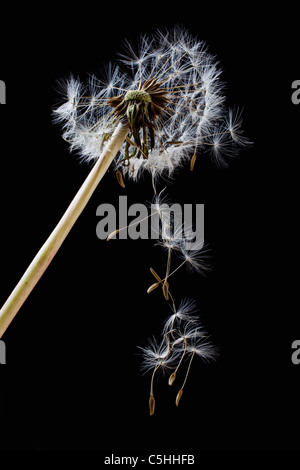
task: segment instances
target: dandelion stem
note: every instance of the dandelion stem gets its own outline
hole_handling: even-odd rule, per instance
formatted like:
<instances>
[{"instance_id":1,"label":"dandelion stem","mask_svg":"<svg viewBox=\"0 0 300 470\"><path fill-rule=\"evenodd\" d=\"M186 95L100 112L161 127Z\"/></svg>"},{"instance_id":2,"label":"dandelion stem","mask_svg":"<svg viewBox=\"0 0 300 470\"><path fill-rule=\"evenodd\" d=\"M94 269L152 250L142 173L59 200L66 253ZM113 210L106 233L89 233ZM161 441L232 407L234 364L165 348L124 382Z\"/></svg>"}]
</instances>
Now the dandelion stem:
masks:
<instances>
[{"instance_id":1,"label":"dandelion stem","mask_svg":"<svg viewBox=\"0 0 300 470\"><path fill-rule=\"evenodd\" d=\"M171 247L169 247L168 252L167 266L166 270L165 279L167 281L170 271L171 257Z\"/></svg>"},{"instance_id":2,"label":"dandelion stem","mask_svg":"<svg viewBox=\"0 0 300 470\"><path fill-rule=\"evenodd\" d=\"M155 368L152 375L151 379L150 390L150 396L153 396L153 385L154 377L156 372L160 366L160 364L158 364Z\"/></svg>"},{"instance_id":3,"label":"dandelion stem","mask_svg":"<svg viewBox=\"0 0 300 470\"><path fill-rule=\"evenodd\" d=\"M169 288L168 281L168 276L170 271L171 255L171 247L169 247L168 251L168 255L166 272L164 280L163 289L163 293L166 300L169 300L169 292L168 294Z\"/></svg>"},{"instance_id":4,"label":"dandelion stem","mask_svg":"<svg viewBox=\"0 0 300 470\"><path fill-rule=\"evenodd\" d=\"M176 308L174 299L169 290L168 289L169 298L170 296L173 307L175 313L176 312ZM173 334L172 335L173 337Z\"/></svg>"},{"instance_id":5,"label":"dandelion stem","mask_svg":"<svg viewBox=\"0 0 300 470\"><path fill-rule=\"evenodd\" d=\"M188 375L190 370L191 364L195 354L195 351L194 351L189 362L188 368L186 374L183 384L181 388L182 391L184 387L187 380Z\"/></svg>"},{"instance_id":6,"label":"dandelion stem","mask_svg":"<svg viewBox=\"0 0 300 470\"><path fill-rule=\"evenodd\" d=\"M184 260L179 266L170 273L168 274L168 278L169 278L179 270L187 261L188 260ZM164 281L166 280L166 276L164 279L161 280Z\"/></svg>"},{"instance_id":7,"label":"dandelion stem","mask_svg":"<svg viewBox=\"0 0 300 470\"><path fill-rule=\"evenodd\" d=\"M154 215L160 211L156 211L141 219L136 222L133 222L128 225L114 231L110 233L108 237L107 238L108 241L115 235L123 230L128 229L126 228L132 227L139 224L145 220L153 216Z\"/></svg>"},{"instance_id":8,"label":"dandelion stem","mask_svg":"<svg viewBox=\"0 0 300 470\"><path fill-rule=\"evenodd\" d=\"M177 372L181 364L186 353L187 345L185 340L184 343L184 350L182 354L179 362L175 370L175 372ZM183 386L182 387L183 389Z\"/></svg>"},{"instance_id":9,"label":"dandelion stem","mask_svg":"<svg viewBox=\"0 0 300 470\"><path fill-rule=\"evenodd\" d=\"M167 279L166 277L162 279L158 276L156 272L151 268L150 269L150 270L154 277L157 279L158 283L162 283L166 281ZM187 259L186 259L175 269L172 272L168 274L168 279L180 269L187 261ZM112 234L110 236L115 233L116 232L112 232Z\"/></svg>"},{"instance_id":10,"label":"dandelion stem","mask_svg":"<svg viewBox=\"0 0 300 470\"><path fill-rule=\"evenodd\" d=\"M89 200L97 186L106 172L124 141L129 131L129 125L121 122L115 130L99 158L81 187L71 203L60 221L35 257L0 311L0 339L20 308L47 268Z\"/></svg>"}]
</instances>

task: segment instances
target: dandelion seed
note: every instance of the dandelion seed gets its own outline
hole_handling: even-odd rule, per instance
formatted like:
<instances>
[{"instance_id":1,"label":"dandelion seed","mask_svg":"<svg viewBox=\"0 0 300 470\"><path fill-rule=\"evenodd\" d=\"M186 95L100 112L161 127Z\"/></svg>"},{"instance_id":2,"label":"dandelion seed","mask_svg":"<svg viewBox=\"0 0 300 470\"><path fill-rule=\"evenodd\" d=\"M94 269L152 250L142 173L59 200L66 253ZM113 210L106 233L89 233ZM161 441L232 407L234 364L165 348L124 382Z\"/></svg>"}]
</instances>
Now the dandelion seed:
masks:
<instances>
[{"instance_id":1,"label":"dandelion seed","mask_svg":"<svg viewBox=\"0 0 300 470\"><path fill-rule=\"evenodd\" d=\"M149 341L148 347L140 348L142 352L143 359L141 368L146 372L153 370L158 370L165 371L170 369L173 367L177 360L178 355L176 351L171 351L169 342L165 338L160 341L158 341L154 338Z\"/></svg>"},{"instance_id":2,"label":"dandelion seed","mask_svg":"<svg viewBox=\"0 0 300 470\"><path fill-rule=\"evenodd\" d=\"M180 405L179 404L179 402L183 393L183 390L187 380L189 373L193 358L194 358L195 353L193 353L189 362L189 363L185 377L183 384L176 398L176 406Z\"/></svg>"},{"instance_id":3,"label":"dandelion seed","mask_svg":"<svg viewBox=\"0 0 300 470\"><path fill-rule=\"evenodd\" d=\"M155 403L154 396L154 377L158 370L163 371L163 372L172 368L177 360L177 353L171 350L170 347L169 341L165 338L159 342L154 338L149 341L149 345L143 348L141 348L143 357L142 368L145 372L153 370L151 379L150 388L150 398L149 402L150 412L151 416L154 412Z\"/></svg>"},{"instance_id":4,"label":"dandelion seed","mask_svg":"<svg viewBox=\"0 0 300 470\"><path fill-rule=\"evenodd\" d=\"M249 141L249 139L244 136L244 132L241 128L242 124L242 111L238 108L232 108L234 109L229 109L228 115L226 118L226 125L230 134L232 138L238 145L247 146L252 144L253 143Z\"/></svg>"},{"instance_id":5,"label":"dandelion seed","mask_svg":"<svg viewBox=\"0 0 300 470\"><path fill-rule=\"evenodd\" d=\"M217 358L218 354L217 348L211 344L207 337L203 336L196 336L192 338L191 338L187 345L187 353L190 354L195 354L199 356L204 362L214 361Z\"/></svg>"},{"instance_id":6,"label":"dandelion seed","mask_svg":"<svg viewBox=\"0 0 300 470\"><path fill-rule=\"evenodd\" d=\"M166 195L164 194L165 188L158 194L156 194L155 183L153 183L154 187L155 193L151 206L152 213L159 215L153 222L153 228L160 239L161 231L165 237L170 237L171 231L171 223L172 215L170 207L170 202Z\"/></svg>"},{"instance_id":7,"label":"dandelion seed","mask_svg":"<svg viewBox=\"0 0 300 470\"><path fill-rule=\"evenodd\" d=\"M108 241L114 236L118 233L129 228L139 224L145 220L146 220L154 215L152 214L149 215L135 222L132 222L128 225L118 229L114 231L110 234L108 236L106 240Z\"/></svg>"},{"instance_id":8,"label":"dandelion seed","mask_svg":"<svg viewBox=\"0 0 300 470\"><path fill-rule=\"evenodd\" d=\"M161 220L165 220L167 214L169 219L170 207L170 202L168 196L164 193L166 189L167 188L162 189L159 194L155 194L152 201L151 205L155 213L158 213Z\"/></svg>"},{"instance_id":9,"label":"dandelion seed","mask_svg":"<svg viewBox=\"0 0 300 470\"><path fill-rule=\"evenodd\" d=\"M183 324L184 325L179 325L176 329L177 337L172 344L174 346L172 347L180 345L179 346L179 350L181 350L183 344L185 348L185 344L190 340L196 338L205 336L205 332L199 320L196 321L188 321Z\"/></svg>"},{"instance_id":10,"label":"dandelion seed","mask_svg":"<svg viewBox=\"0 0 300 470\"><path fill-rule=\"evenodd\" d=\"M184 237L180 246L181 250L180 256L183 257L185 263L188 269L192 271L196 271L202 274L204 274L212 268L208 262L209 256L209 251L208 245L202 242L198 244L198 249L196 245L193 250L187 249L187 243Z\"/></svg>"},{"instance_id":11,"label":"dandelion seed","mask_svg":"<svg viewBox=\"0 0 300 470\"><path fill-rule=\"evenodd\" d=\"M190 359L182 386L176 398L176 406L178 406L181 397L190 372L191 366L193 360L195 355L198 355L203 361L207 362L216 358L217 354L216 349L211 345L209 341L200 335L196 334L195 335L189 336L184 340L185 346L185 353L190 354ZM179 366L175 369L177 370Z\"/></svg>"},{"instance_id":12,"label":"dandelion seed","mask_svg":"<svg viewBox=\"0 0 300 470\"><path fill-rule=\"evenodd\" d=\"M185 244L184 230L184 226L178 224L176 220L172 220L165 218L162 223L161 237L157 243L157 244L168 251L168 263L170 263L170 257L172 251L181 251L183 242Z\"/></svg>"}]
</instances>

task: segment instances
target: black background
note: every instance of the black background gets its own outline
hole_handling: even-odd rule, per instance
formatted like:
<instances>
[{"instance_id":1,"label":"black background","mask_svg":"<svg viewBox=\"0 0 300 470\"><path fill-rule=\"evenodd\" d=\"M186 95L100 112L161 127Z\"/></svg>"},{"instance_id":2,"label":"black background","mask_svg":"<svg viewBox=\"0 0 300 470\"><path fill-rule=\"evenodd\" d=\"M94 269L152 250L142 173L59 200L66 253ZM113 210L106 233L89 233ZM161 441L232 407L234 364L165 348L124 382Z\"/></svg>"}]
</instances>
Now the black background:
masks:
<instances>
[{"instance_id":1,"label":"black background","mask_svg":"<svg viewBox=\"0 0 300 470\"><path fill-rule=\"evenodd\" d=\"M155 380L156 414L150 418L148 408L150 375L141 375L138 347L146 344L147 338L160 331L167 310L160 292L147 295L146 290L153 281L148 267L164 267L164 253L150 241L114 240L107 243L96 238L96 210L99 204L110 203L117 207L119 195L128 195L128 205L149 200L152 195L151 180L146 178L139 183L128 182L125 189L120 188L112 172L105 176L55 258L3 337L7 351L7 366L1 368L0 391L1 449L94 449L128 456L131 449L152 453L169 450L180 453L227 449L299 449L299 368L291 363L291 343L300 336L297 303L292 299L296 289L296 199L299 108L291 103L291 83L299 78L297 66L297 26L290 11L262 11L257 7L245 7L244 11L221 11L216 6L205 9L200 5L169 9L158 5L136 8L132 5L82 6L72 15L61 10L38 12L18 9L18 28L11 13L7 15L12 28L3 36L1 75L7 86L7 105L0 108L1 130L1 283L0 302L4 302L34 256L62 215L89 171L89 167L70 154L58 127L53 125L51 113L58 100L57 81L71 73L82 78L101 69L101 64L115 59L124 38L136 39L140 33L180 23L209 44L209 50L220 59L229 106L243 107L245 133L255 144L245 150L224 170L216 168L206 155L198 159L194 173L184 168L167 188L173 202L205 204L205 237L210 246L214 269L206 278L193 274L177 273L176 297L193 296L198 303L203 321L221 352L216 364L205 365L195 360L179 408L174 403L179 383L170 388L164 379Z\"/></svg>"}]
</instances>

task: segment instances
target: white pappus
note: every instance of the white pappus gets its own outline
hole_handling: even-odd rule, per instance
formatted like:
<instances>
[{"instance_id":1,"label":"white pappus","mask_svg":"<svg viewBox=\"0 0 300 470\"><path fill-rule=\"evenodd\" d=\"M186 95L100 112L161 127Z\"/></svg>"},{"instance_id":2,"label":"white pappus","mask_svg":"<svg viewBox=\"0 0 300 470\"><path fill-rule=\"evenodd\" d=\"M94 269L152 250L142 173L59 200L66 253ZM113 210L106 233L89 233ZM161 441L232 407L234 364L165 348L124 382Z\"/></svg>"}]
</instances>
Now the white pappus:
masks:
<instances>
[{"instance_id":1,"label":"white pappus","mask_svg":"<svg viewBox=\"0 0 300 470\"><path fill-rule=\"evenodd\" d=\"M193 37L188 31L181 27L175 27L171 30L159 30L151 37L141 36L137 51L127 42L125 51L120 58L123 66L127 67L127 72L121 71L118 65L110 63L106 69L106 76L102 78L91 76L86 86L72 76L63 87L67 101L54 111L55 120L63 125L63 136L70 144L72 150L77 150L83 160L93 161L99 157L104 146L121 119L128 119L130 131L114 162L115 169L135 180L139 179L144 170L150 172L154 178L163 173L170 176L176 168L191 160L194 167L196 155L200 151L210 149L217 164L226 164L223 155L232 155L237 147L248 142L240 130L241 122L241 112L226 109L222 83L220 79L221 72L217 60L209 53L205 43Z\"/></svg>"}]
</instances>

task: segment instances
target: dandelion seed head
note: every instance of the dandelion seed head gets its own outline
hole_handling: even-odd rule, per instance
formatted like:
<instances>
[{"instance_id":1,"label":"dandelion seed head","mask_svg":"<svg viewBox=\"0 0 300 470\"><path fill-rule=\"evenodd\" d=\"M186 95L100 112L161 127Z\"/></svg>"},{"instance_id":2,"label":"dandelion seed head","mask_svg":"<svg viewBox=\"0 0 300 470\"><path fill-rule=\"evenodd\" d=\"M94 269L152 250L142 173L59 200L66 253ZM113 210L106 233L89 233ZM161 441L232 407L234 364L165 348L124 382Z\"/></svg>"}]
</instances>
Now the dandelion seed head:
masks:
<instances>
[{"instance_id":1,"label":"dandelion seed head","mask_svg":"<svg viewBox=\"0 0 300 470\"><path fill-rule=\"evenodd\" d=\"M204 145L212 146L216 161L221 161L220 156L227 147L220 137L212 142L207 136L215 133L216 126L220 129L220 120L224 120L227 127L227 138L233 140L235 144L243 145L247 142L240 131L240 114L226 116L223 87L220 77L221 70L215 58L209 52L205 43L195 38L183 28L177 26L170 30L159 30L151 37L141 35L137 49L127 41L124 50L120 56L120 60L127 71L123 72L116 64L108 63L101 78L91 76L87 85L83 86L80 81L71 77L65 89L66 102L55 110L55 120L62 124L64 137L70 144L71 150L79 153L82 159L92 161L98 158L120 120L128 120L130 131L114 162L114 166L126 176L135 180L139 179L143 172L150 172L154 179L163 174L171 176L175 170L190 160L195 152L202 149Z\"/></svg>"}]
</instances>

